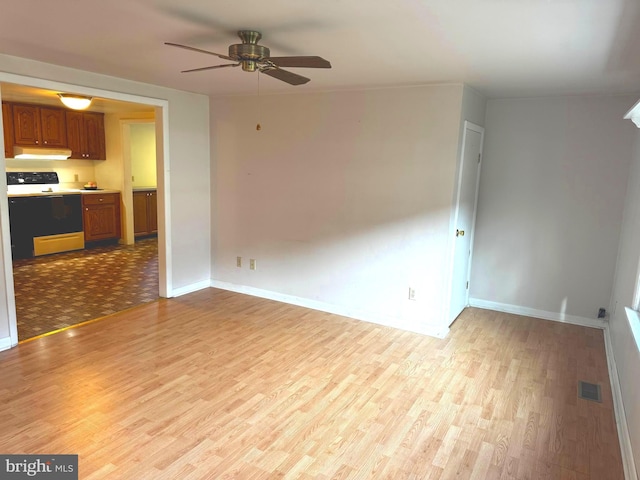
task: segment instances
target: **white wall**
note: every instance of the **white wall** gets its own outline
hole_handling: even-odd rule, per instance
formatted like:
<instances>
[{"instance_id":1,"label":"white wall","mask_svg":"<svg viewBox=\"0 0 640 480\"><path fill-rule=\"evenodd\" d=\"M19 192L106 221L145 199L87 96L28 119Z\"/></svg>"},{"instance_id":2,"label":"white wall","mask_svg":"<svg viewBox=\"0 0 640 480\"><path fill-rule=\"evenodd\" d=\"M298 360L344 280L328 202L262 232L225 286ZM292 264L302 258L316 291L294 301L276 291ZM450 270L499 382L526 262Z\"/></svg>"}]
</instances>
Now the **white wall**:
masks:
<instances>
[{"instance_id":1,"label":"white wall","mask_svg":"<svg viewBox=\"0 0 640 480\"><path fill-rule=\"evenodd\" d=\"M635 133L635 147L629 177L619 253L611 305L610 332L615 360L622 394L627 423L633 449L636 468L640 466L640 389L638 383L640 376L640 355L629 326L624 307L631 307L636 283L640 256L640 133Z\"/></svg>"},{"instance_id":2,"label":"white wall","mask_svg":"<svg viewBox=\"0 0 640 480\"><path fill-rule=\"evenodd\" d=\"M168 126L169 136L166 140L168 161L171 168L169 193L171 220L167 234L172 266L171 285L173 290L186 289L210 280L210 189L209 102L206 96L110 77L0 54L0 81L9 81L13 74L43 80L132 95L166 100L168 104ZM8 334L8 317L5 313L6 299L0 297L0 346ZM8 215L6 196L0 198L0 216Z\"/></svg>"},{"instance_id":3,"label":"white wall","mask_svg":"<svg viewBox=\"0 0 640 480\"><path fill-rule=\"evenodd\" d=\"M212 134L214 234L213 284L255 293L278 294L302 304L377 322L423 331L437 329L442 321L450 219L461 117L462 85L325 93L215 99L211 100ZM410 285L417 290L417 301L407 300ZM249 257L257 260L257 271L248 270ZM245 265L237 269L235 256L243 256ZM256 132L256 123L261 122L262 130Z\"/></svg>"},{"instance_id":4,"label":"white wall","mask_svg":"<svg viewBox=\"0 0 640 480\"><path fill-rule=\"evenodd\" d=\"M634 135L633 125L622 118L636 99L633 97L566 97L535 99L499 99L487 101L486 131L470 289L472 299L554 313L559 319L565 315L594 320L600 307L607 308L610 300L621 225L627 177Z\"/></svg>"}]
</instances>

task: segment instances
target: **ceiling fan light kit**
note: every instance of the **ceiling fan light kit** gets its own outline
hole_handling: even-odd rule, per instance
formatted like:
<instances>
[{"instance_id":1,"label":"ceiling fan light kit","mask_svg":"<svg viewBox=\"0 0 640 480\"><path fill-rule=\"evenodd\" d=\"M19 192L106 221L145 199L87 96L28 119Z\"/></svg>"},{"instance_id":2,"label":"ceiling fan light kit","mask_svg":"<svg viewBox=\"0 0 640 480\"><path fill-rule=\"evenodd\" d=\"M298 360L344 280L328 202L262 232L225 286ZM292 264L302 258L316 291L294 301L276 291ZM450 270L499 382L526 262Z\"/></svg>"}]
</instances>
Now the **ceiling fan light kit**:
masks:
<instances>
[{"instance_id":1,"label":"ceiling fan light kit","mask_svg":"<svg viewBox=\"0 0 640 480\"><path fill-rule=\"evenodd\" d=\"M237 63L224 64L185 70L181 73L187 73L212 69L241 66L243 71L252 72L258 71L291 85L300 85L309 82L309 78L282 69L281 67L294 68L331 68L330 62L318 56L303 56L271 57L269 48L258 43L262 37L261 32L250 30L242 30L237 33L243 43L230 45L228 51L228 56L193 47L169 42L164 42L167 45L215 56L222 59L232 61Z\"/></svg>"}]
</instances>

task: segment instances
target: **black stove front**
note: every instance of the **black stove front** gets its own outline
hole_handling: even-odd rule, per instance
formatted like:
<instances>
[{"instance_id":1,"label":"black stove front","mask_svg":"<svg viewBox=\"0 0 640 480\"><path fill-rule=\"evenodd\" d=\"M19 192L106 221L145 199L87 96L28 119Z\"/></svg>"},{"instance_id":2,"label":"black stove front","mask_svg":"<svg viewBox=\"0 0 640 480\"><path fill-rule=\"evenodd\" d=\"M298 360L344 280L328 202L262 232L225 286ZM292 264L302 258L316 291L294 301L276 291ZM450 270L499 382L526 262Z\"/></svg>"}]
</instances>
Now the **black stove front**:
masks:
<instances>
[{"instance_id":1,"label":"black stove front","mask_svg":"<svg viewBox=\"0 0 640 480\"><path fill-rule=\"evenodd\" d=\"M56 172L7 172L7 183L13 195L9 197L9 214L11 234L12 255L13 259L34 257L34 238L79 232L83 231L81 194L46 194L34 193L34 186L37 192L41 185L57 185L59 181ZM18 196L24 192L27 196Z\"/></svg>"}]
</instances>

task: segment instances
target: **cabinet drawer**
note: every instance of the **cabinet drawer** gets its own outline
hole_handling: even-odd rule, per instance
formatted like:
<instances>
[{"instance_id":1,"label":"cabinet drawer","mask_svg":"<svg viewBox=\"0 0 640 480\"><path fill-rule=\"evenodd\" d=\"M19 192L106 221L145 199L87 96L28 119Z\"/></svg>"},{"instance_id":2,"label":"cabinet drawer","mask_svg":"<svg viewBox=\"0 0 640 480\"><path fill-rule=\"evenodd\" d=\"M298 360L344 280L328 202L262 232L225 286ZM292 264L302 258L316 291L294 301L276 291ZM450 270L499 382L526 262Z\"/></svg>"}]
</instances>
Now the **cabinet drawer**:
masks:
<instances>
[{"instance_id":1,"label":"cabinet drawer","mask_svg":"<svg viewBox=\"0 0 640 480\"><path fill-rule=\"evenodd\" d=\"M112 204L116 203L117 197L118 199L118 194L83 194L82 197L84 205L95 205Z\"/></svg>"}]
</instances>

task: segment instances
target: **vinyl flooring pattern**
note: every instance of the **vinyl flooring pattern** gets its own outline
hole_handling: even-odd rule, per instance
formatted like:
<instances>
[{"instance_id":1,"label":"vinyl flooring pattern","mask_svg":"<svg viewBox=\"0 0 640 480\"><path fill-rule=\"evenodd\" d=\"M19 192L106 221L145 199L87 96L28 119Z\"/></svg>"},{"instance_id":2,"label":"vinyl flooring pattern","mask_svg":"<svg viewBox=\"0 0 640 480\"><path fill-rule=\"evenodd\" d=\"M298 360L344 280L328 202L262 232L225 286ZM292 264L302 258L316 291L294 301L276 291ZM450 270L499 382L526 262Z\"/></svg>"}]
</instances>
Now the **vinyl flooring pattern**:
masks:
<instances>
[{"instance_id":1,"label":"vinyl flooring pattern","mask_svg":"<svg viewBox=\"0 0 640 480\"><path fill-rule=\"evenodd\" d=\"M158 280L157 237L140 239L133 245L107 245L27 259L14 260L13 267L18 333L20 341L48 332L127 309L133 306L158 299Z\"/></svg>"},{"instance_id":2,"label":"vinyl flooring pattern","mask_svg":"<svg viewBox=\"0 0 640 480\"><path fill-rule=\"evenodd\" d=\"M0 453L77 453L81 479L150 480L288 479L571 480L624 480L602 330L471 308L462 313L444 340L249 296L210 288L186 295L148 303L96 322L38 339L0 353ZM577 397L578 379L602 385L602 404Z\"/></svg>"}]
</instances>

